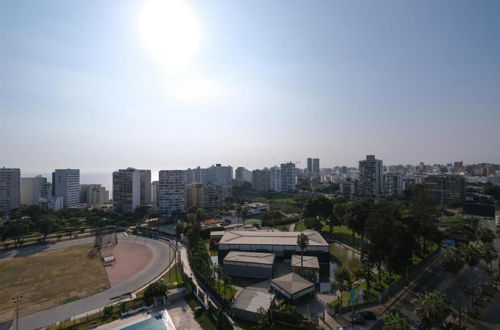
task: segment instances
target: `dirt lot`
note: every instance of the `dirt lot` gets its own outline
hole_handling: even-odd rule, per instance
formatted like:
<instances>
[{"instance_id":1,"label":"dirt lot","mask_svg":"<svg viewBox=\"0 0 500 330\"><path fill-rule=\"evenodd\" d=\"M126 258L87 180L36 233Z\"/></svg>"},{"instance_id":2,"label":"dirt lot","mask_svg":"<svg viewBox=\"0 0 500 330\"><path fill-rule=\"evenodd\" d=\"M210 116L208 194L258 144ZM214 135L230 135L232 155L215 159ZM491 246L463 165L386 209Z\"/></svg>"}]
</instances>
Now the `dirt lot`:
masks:
<instances>
[{"instance_id":1,"label":"dirt lot","mask_svg":"<svg viewBox=\"0 0 500 330\"><path fill-rule=\"evenodd\" d=\"M13 318L15 305L11 298L18 295L23 296L21 304L20 314L23 315L81 298L107 289L110 285L103 266L98 256L90 259L89 254L92 244L71 247L59 250L50 251L19 258L0 259L0 322Z\"/></svg>"}]
</instances>

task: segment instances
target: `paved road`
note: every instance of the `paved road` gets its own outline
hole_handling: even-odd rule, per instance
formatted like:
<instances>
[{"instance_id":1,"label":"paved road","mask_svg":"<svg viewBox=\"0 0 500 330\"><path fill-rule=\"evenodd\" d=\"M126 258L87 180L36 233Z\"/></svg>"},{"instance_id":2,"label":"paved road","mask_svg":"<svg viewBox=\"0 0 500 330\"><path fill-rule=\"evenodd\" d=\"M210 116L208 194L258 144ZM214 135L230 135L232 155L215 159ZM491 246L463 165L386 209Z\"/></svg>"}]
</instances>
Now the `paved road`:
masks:
<instances>
[{"instance_id":1,"label":"paved road","mask_svg":"<svg viewBox=\"0 0 500 330\"><path fill-rule=\"evenodd\" d=\"M128 280L97 294L69 303L31 314L19 319L19 329L34 329L51 325L60 321L101 308L110 303L110 298L116 297L139 289L150 282L162 273L168 266L174 258L174 253L170 246L164 242L159 241L142 237L120 235L119 240L126 242L134 242L147 245L153 252L153 257L147 266ZM82 239L58 243L54 245L46 247L44 250L58 249L70 246L89 243L93 242L93 238ZM21 254L25 252L20 251Z\"/></svg>"}]
</instances>

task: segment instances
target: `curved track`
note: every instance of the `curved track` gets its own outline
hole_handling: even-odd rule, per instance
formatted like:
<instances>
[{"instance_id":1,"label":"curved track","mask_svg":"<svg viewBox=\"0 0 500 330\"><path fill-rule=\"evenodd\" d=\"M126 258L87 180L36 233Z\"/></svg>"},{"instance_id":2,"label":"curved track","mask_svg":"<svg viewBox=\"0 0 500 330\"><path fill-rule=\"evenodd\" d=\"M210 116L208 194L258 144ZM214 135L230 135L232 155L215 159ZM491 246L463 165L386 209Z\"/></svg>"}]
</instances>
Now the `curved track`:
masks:
<instances>
[{"instance_id":1,"label":"curved track","mask_svg":"<svg viewBox=\"0 0 500 330\"><path fill-rule=\"evenodd\" d=\"M170 264L174 257L173 249L167 243L157 240L134 236L128 236L120 235L118 240L126 242L133 242L147 245L153 252L153 257L146 267L125 281L106 290L79 300L24 316L19 319L19 329L35 329L52 325L59 321L65 320L75 316L87 313L103 307L113 301L109 299L125 294L136 291L149 283L161 274ZM65 248L70 246L93 243L94 239L93 237L58 243L45 248L28 248L29 250L23 251L24 249L1 254L0 258L8 256L17 257L44 251Z\"/></svg>"}]
</instances>

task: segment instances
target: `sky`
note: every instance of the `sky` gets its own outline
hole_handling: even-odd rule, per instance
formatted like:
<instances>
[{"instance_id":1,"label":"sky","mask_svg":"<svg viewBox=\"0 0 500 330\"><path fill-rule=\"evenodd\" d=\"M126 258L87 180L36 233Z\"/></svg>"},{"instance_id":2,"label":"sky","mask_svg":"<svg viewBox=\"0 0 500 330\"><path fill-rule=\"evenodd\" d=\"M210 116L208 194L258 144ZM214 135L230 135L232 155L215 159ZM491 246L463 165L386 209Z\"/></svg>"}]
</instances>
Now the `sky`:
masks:
<instances>
[{"instance_id":1,"label":"sky","mask_svg":"<svg viewBox=\"0 0 500 330\"><path fill-rule=\"evenodd\" d=\"M462 160L466 163L500 162L500 0L466 1L459 0L425 1L319 1L261 0L243 1L168 0L164 3L132 0L43 1L1 0L0 8L0 166L19 167L25 173L47 173L56 168L80 168L82 172L107 172L120 168L181 169L218 163L255 169L292 161L305 168L307 157L320 157L322 167L341 165L355 166L367 154L374 154L386 164L445 163Z\"/></svg>"}]
</instances>

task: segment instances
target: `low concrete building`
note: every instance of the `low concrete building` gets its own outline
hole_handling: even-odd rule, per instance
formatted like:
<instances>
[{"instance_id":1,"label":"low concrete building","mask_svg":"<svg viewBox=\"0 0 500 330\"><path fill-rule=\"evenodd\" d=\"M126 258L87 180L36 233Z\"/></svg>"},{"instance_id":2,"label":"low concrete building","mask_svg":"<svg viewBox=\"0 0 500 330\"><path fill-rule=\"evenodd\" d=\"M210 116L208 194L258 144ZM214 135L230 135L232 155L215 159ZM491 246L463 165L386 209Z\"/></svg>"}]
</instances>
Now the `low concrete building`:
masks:
<instances>
[{"instance_id":1,"label":"low concrete building","mask_svg":"<svg viewBox=\"0 0 500 330\"><path fill-rule=\"evenodd\" d=\"M274 263L275 257L274 253L245 252L239 251L230 251L225 257L223 261L223 268L230 276L241 276L253 278L258 278L271 279L274 271Z\"/></svg>"},{"instance_id":2,"label":"low concrete building","mask_svg":"<svg viewBox=\"0 0 500 330\"><path fill-rule=\"evenodd\" d=\"M221 260L231 251L264 252L274 253L278 257L289 258L293 255L301 252L300 248L297 244L297 238L301 232L293 232L274 230L231 230L225 232L219 243L219 260ZM305 255L317 256L320 261L328 262L330 257L330 249L329 245L326 241L318 232L311 230L306 230L302 232L309 238L309 244L304 251Z\"/></svg>"},{"instance_id":3,"label":"low concrete building","mask_svg":"<svg viewBox=\"0 0 500 330\"><path fill-rule=\"evenodd\" d=\"M288 274L271 280L271 288L280 296L292 302L296 302L300 298L304 298L308 296L314 295L315 289L315 284L305 279L299 275L295 273L290 273Z\"/></svg>"},{"instance_id":4,"label":"low concrete building","mask_svg":"<svg viewBox=\"0 0 500 330\"><path fill-rule=\"evenodd\" d=\"M249 214L252 215L259 215L263 213L267 212L270 210L270 206L269 204L261 203L246 203L242 206L247 209Z\"/></svg>"},{"instance_id":5,"label":"low concrete building","mask_svg":"<svg viewBox=\"0 0 500 330\"><path fill-rule=\"evenodd\" d=\"M222 231L211 231L210 234L210 242L213 244L217 244L220 240L224 234L224 233L223 229Z\"/></svg>"},{"instance_id":6,"label":"low concrete building","mask_svg":"<svg viewBox=\"0 0 500 330\"><path fill-rule=\"evenodd\" d=\"M300 274L300 271L303 270L312 272L314 274L315 282L319 282L319 277L320 267L319 262L317 257L313 256L303 256L303 262L300 255L292 255L291 262L291 268L292 272Z\"/></svg>"},{"instance_id":7,"label":"low concrete building","mask_svg":"<svg viewBox=\"0 0 500 330\"><path fill-rule=\"evenodd\" d=\"M267 312L272 305L274 300L275 295L262 291L245 288L240 293L236 298L234 302L231 306L231 314L241 319L251 322L257 322L257 313L258 309L262 307Z\"/></svg>"}]
</instances>

